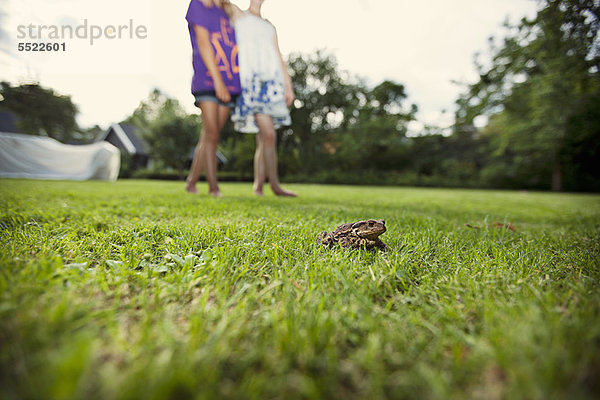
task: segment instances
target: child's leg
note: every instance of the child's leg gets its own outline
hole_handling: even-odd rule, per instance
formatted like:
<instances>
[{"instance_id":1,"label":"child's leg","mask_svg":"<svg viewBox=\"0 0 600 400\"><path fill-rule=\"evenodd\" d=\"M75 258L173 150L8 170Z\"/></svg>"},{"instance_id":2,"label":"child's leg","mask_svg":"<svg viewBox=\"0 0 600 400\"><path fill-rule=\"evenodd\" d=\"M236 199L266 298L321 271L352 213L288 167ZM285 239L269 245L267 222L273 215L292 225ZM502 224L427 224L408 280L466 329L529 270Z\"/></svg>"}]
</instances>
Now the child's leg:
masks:
<instances>
[{"instance_id":1,"label":"child's leg","mask_svg":"<svg viewBox=\"0 0 600 400\"><path fill-rule=\"evenodd\" d=\"M276 195L283 196L296 197L295 193L283 189L280 185L278 177L277 167L276 134L271 116L262 114L255 115L255 119L259 129L259 133L262 137L262 144L265 176L268 177L271 188Z\"/></svg>"},{"instance_id":2,"label":"child's leg","mask_svg":"<svg viewBox=\"0 0 600 400\"><path fill-rule=\"evenodd\" d=\"M254 159L254 180L253 189L255 194L261 196L263 195L263 186L266 178L265 173L264 161L263 152L263 143L262 136L259 132L256 136L256 149Z\"/></svg>"},{"instance_id":3,"label":"child's leg","mask_svg":"<svg viewBox=\"0 0 600 400\"><path fill-rule=\"evenodd\" d=\"M204 133L204 129L202 129L199 140L195 148L194 153L193 159L189 173L186 179L186 191L193 194L197 194L196 182L199 180L203 170L204 170L204 148L202 138L205 134Z\"/></svg>"},{"instance_id":4,"label":"child's leg","mask_svg":"<svg viewBox=\"0 0 600 400\"><path fill-rule=\"evenodd\" d=\"M203 116L203 122L207 128L204 129L211 134L206 135L207 140L205 141L206 177L209 187L209 193L216 197L222 196L218 186L217 175L217 168L218 164L217 151L220 133L226 122L230 112L228 107L212 103L206 105L206 114L207 118L204 117L205 113L201 102L201 108Z\"/></svg>"},{"instance_id":5,"label":"child's leg","mask_svg":"<svg viewBox=\"0 0 600 400\"><path fill-rule=\"evenodd\" d=\"M218 185L217 176L217 159L216 154L220 133L220 129L226 120L229 110L225 107L221 107L217 103L209 101L201 101L200 105L203 127L200 141L196 148L194 159L187 183L186 190L192 193L196 192L195 185L200 176L203 168L206 174L206 179L209 185L209 193L216 197L221 195ZM227 109L227 114L223 115L221 108Z\"/></svg>"}]
</instances>

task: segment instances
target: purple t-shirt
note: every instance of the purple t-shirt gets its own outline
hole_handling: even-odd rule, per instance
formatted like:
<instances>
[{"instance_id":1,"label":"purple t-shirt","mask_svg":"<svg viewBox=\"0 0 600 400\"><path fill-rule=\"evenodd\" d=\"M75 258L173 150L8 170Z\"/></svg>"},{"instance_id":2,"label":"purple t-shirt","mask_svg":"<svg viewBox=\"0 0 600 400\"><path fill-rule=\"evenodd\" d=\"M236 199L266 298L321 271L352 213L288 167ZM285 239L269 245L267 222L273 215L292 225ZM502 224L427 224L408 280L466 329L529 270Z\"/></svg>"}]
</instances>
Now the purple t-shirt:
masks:
<instances>
[{"instance_id":1,"label":"purple t-shirt","mask_svg":"<svg viewBox=\"0 0 600 400\"><path fill-rule=\"evenodd\" d=\"M213 80L202 59L193 25L201 26L206 29L209 33L218 68L225 84L230 94L239 94L241 90L238 61L238 51L234 31L230 24L230 20L224 10L216 6L207 7L199 0L191 0L186 17L188 25L193 52L192 60L194 73L191 88L193 93L209 90L214 90Z\"/></svg>"}]
</instances>

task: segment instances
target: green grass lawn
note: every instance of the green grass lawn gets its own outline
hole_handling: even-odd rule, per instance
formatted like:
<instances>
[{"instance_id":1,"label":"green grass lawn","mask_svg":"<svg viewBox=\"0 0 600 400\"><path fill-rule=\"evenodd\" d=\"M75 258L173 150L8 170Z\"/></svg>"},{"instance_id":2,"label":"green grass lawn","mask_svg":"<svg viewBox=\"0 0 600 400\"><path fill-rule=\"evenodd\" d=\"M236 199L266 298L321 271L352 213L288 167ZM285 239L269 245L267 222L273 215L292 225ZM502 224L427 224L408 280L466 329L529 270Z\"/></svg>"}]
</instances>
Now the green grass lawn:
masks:
<instances>
[{"instance_id":1,"label":"green grass lawn","mask_svg":"<svg viewBox=\"0 0 600 400\"><path fill-rule=\"evenodd\" d=\"M215 398L285 399L307 398L362 399L394 398L405 399L508 399L599 398L600 388L600 196L522 192L304 185L286 185L300 195L297 199L253 196L250 184L221 184L225 198L187 195L181 183L149 181L89 182L55 182L0 180L0 399L196 399ZM387 252L322 248L315 239L321 230L332 230L339 224L370 218L385 218L388 231L381 237L392 249Z\"/></svg>"}]
</instances>

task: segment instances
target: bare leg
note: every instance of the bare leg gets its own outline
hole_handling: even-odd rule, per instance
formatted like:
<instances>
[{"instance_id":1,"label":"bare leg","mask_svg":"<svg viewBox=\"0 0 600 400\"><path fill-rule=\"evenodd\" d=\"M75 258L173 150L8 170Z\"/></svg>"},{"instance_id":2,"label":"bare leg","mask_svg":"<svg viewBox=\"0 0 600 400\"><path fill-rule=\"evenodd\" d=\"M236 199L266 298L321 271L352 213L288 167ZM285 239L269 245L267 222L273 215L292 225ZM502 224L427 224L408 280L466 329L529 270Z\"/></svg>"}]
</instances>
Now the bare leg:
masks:
<instances>
[{"instance_id":1,"label":"bare leg","mask_svg":"<svg viewBox=\"0 0 600 400\"><path fill-rule=\"evenodd\" d=\"M203 170L206 172L206 179L209 185L209 193L216 197L221 196L217 179L217 160L216 153L221 129L225 123L229 113L229 109L214 102L201 102L200 106L202 113L203 127L201 137L199 142L195 149L194 158L189 176L186 180L186 190L191 193L197 193L196 184L200 177Z\"/></svg>"},{"instance_id":2,"label":"bare leg","mask_svg":"<svg viewBox=\"0 0 600 400\"><path fill-rule=\"evenodd\" d=\"M265 173L263 151L262 135L258 134L256 136L256 149L254 159L254 180L253 189L255 194L259 196L263 196L263 186L266 178Z\"/></svg>"},{"instance_id":3,"label":"bare leg","mask_svg":"<svg viewBox=\"0 0 600 400\"><path fill-rule=\"evenodd\" d=\"M202 137L204 136L204 132L202 130L201 135L198 143L195 148L194 153L193 159L189 173L186 179L186 191L192 194L197 194L198 192L196 185L196 183L199 179L204 168L203 164L203 157L204 151L202 145Z\"/></svg>"},{"instance_id":4,"label":"bare leg","mask_svg":"<svg viewBox=\"0 0 600 400\"><path fill-rule=\"evenodd\" d=\"M222 130L226 122L230 112L229 107L218 105L215 103L211 103L209 110L211 112L216 112L216 119L210 121L211 131L215 128L212 124L214 120L217 125L216 130L216 134L207 135L208 139L205 144L206 168L206 178L209 185L209 193L217 198L222 196L218 186L217 175L218 158L217 160L217 149L221 130ZM216 105L216 110L213 110L213 107Z\"/></svg>"},{"instance_id":5,"label":"bare leg","mask_svg":"<svg viewBox=\"0 0 600 400\"><path fill-rule=\"evenodd\" d=\"M281 188L278 177L276 142L276 134L271 116L262 114L254 115L259 129L258 135L261 135L263 161L265 176L268 177L270 186L275 195L281 196L294 197L298 196L294 192L288 191Z\"/></svg>"}]
</instances>

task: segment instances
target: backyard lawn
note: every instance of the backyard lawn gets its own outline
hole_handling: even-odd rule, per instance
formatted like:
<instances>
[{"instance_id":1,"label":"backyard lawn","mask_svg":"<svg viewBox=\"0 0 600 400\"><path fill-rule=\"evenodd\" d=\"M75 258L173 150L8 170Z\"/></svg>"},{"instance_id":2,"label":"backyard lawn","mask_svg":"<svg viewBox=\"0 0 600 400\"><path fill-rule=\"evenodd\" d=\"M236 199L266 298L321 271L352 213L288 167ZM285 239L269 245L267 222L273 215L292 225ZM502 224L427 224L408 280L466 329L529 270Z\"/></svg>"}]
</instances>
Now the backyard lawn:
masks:
<instances>
[{"instance_id":1,"label":"backyard lawn","mask_svg":"<svg viewBox=\"0 0 600 400\"><path fill-rule=\"evenodd\" d=\"M285 185L299 194L299 198L255 197L250 184L221 183L224 198L186 194L182 182L121 180L115 183L0 180L0 399L318 399L597 399L600 395L600 195L361 186ZM387 232L380 237L391 248L385 252L322 247L316 239L321 231L332 231L337 225L371 218L386 220Z\"/></svg>"}]
</instances>

